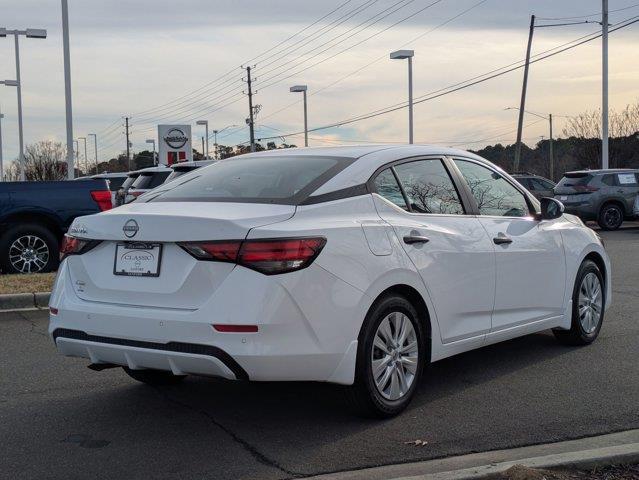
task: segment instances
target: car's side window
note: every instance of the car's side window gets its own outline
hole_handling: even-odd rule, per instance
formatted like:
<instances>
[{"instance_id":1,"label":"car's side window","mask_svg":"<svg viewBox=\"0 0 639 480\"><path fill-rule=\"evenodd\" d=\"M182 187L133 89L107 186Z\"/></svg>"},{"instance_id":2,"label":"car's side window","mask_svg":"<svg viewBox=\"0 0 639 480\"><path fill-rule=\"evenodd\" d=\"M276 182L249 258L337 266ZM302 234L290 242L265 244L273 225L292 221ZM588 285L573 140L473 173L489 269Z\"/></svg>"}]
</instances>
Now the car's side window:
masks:
<instances>
[{"instance_id":1,"label":"car's side window","mask_svg":"<svg viewBox=\"0 0 639 480\"><path fill-rule=\"evenodd\" d=\"M480 215L519 217L529 216L529 209L524 195L498 173L474 162L458 159L453 160L469 186L478 206Z\"/></svg>"},{"instance_id":2,"label":"car's side window","mask_svg":"<svg viewBox=\"0 0 639 480\"><path fill-rule=\"evenodd\" d=\"M374 181L375 189L378 194L399 207L405 210L408 210L404 197L395 177L390 168L387 168L377 175Z\"/></svg>"},{"instance_id":3,"label":"car's side window","mask_svg":"<svg viewBox=\"0 0 639 480\"><path fill-rule=\"evenodd\" d=\"M606 174L605 176L604 174L601 180L602 183L608 186L615 186L616 184L616 180L615 175L611 174Z\"/></svg>"},{"instance_id":4,"label":"car's side window","mask_svg":"<svg viewBox=\"0 0 639 480\"><path fill-rule=\"evenodd\" d=\"M394 167L410 203L411 211L417 213L440 214L464 214L464 209L457 191L449 174L440 159L429 159L400 164Z\"/></svg>"},{"instance_id":5,"label":"car's side window","mask_svg":"<svg viewBox=\"0 0 639 480\"><path fill-rule=\"evenodd\" d=\"M517 178L516 180L523 186L528 189L530 190L534 188L534 186L531 182L531 179L527 178Z\"/></svg>"},{"instance_id":6,"label":"car's side window","mask_svg":"<svg viewBox=\"0 0 639 480\"><path fill-rule=\"evenodd\" d=\"M532 189L537 191L539 190L543 191L544 190L552 190L553 188L552 184L543 180L535 178L531 178L530 181L531 181Z\"/></svg>"}]
</instances>

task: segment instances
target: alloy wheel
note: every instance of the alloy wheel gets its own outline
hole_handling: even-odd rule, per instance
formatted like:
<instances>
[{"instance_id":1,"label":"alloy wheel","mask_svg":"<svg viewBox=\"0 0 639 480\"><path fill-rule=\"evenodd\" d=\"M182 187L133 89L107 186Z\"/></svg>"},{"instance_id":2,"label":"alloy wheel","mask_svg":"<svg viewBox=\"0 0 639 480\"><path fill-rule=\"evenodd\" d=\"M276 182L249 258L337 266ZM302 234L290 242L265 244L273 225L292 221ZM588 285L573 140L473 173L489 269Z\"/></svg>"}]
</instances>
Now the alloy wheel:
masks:
<instances>
[{"instance_id":1,"label":"alloy wheel","mask_svg":"<svg viewBox=\"0 0 639 480\"><path fill-rule=\"evenodd\" d=\"M610 228L615 228L620 224L621 218L621 212L616 208L608 208L604 213L604 221L606 225Z\"/></svg>"},{"instance_id":2,"label":"alloy wheel","mask_svg":"<svg viewBox=\"0 0 639 480\"><path fill-rule=\"evenodd\" d=\"M371 355L372 373L374 382L379 393L386 399L394 401L399 399L408 393L414 381L417 370L419 355L417 335L410 319L404 313L395 311L389 314L381 321L375 334Z\"/></svg>"},{"instance_id":3,"label":"alloy wheel","mask_svg":"<svg viewBox=\"0 0 639 480\"><path fill-rule=\"evenodd\" d=\"M603 305L603 295L601 283L597 275L590 271L582 280L579 291L578 310L579 320L584 331L588 334L593 333L597 328L600 321Z\"/></svg>"},{"instance_id":4,"label":"alloy wheel","mask_svg":"<svg viewBox=\"0 0 639 480\"><path fill-rule=\"evenodd\" d=\"M14 270L21 273L31 273L40 272L48 263L50 254L49 249L45 241L40 237L33 235L25 235L16 239L9 247L9 261Z\"/></svg>"}]
</instances>

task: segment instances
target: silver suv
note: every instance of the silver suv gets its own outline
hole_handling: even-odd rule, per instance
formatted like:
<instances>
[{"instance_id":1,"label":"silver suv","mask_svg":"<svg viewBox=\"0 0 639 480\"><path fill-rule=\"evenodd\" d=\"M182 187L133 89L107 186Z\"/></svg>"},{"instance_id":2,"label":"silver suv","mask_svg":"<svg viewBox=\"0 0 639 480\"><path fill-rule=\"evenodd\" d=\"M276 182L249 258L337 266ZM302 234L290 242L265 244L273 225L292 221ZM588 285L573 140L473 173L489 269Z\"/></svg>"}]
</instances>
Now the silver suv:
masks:
<instances>
[{"instance_id":1,"label":"silver suv","mask_svg":"<svg viewBox=\"0 0 639 480\"><path fill-rule=\"evenodd\" d=\"M555 197L565 205L565 212L577 215L583 220L595 220L603 230L614 230L620 227L624 219L634 218L633 205L639 191L639 170L633 169L608 169L606 170L588 170L567 172L554 189Z\"/></svg>"}]
</instances>

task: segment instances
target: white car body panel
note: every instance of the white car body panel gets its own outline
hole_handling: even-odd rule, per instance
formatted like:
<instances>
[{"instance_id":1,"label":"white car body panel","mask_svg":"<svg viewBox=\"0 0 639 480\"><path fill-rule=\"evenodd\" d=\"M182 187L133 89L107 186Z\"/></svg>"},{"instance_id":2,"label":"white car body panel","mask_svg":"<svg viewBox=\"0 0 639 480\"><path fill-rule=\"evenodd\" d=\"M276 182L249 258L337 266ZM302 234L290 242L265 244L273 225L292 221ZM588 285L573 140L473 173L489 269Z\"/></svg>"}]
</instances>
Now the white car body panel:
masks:
<instances>
[{"instance_id":1,"label":"white car body panel","mask_svg":"<svg viewBox=\"0 0 639 480\"><path fill-rule=\"evenodd\" d=\"M362 193L317 203L294 205L258 203L189 202L136 202L100 214L77 218L69 231L103 242L84 254L67 257L61 264L50 300L50 330L61 354L88 358L93 363L112 363L137 368L155 368L180 373L258 380L306 380L353 384L360 329L371 306L388 288L414 292L425 305L431 337L430 360L434 361L487 344L549 328L570 326L572 288L580 263L590 254L602 258L606 283L606 307L611 301L610 262L597 235L569 214L553 221L495 218L471 215L408 214L376 194ZM307 269L269 276L232 263L196 260L175 242L301 237L326 237L325 248ZM362 146L262 152L241 157L288 155L328 155L358 159L320 187L312 195L329 194L365 183L377 169L394 160L429 155L480 158L458 150L420 146ZM122 228L131 219L139 225L134 241L163 243L162 263L159 277L127 277L113 275L115 244L129 240ZM148 347L151 345L191 344L222 350L223 356ZM214 330L212 324L257 325L258 333L225 333ZM426 244L411 247L401 240L414 229L431 240ZM508 246L493 245L492 237L503 230L515 240ZM62 333L72 331L85 332L77 338L65 337ZM116 343L99 343L104 337Z\"/></svg>"}]
</instances>

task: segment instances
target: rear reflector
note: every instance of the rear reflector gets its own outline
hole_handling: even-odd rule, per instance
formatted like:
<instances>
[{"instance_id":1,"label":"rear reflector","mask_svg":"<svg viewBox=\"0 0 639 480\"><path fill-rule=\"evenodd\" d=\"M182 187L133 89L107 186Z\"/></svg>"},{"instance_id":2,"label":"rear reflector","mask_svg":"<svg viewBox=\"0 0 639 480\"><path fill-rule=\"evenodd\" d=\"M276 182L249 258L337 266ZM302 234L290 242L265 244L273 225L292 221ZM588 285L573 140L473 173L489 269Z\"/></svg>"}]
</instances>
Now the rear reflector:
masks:
<instances>
[{"instance_id":1,"label":"rear reflector","mask_svg":"<svg viewBox=\"0 0 639 480\"><path fill-rule=\"evenodd\" d=\"M235 263L268 275L284 273L302 269L310 265L319 254L326 243L326 239L322 237L301 237L303 238L261 239L182 243L179 245L194 257L200 260L227 262Z\"/></svg>"},{"instance_id":2,"label":"rear reflector","mask_svg":"<svg viewBox=\"0 0 639 480\"><path fill-rule=\"evenodd\" d=\"M213 328L217 331L227 333L254 333L258 332L258 325L241 325L219 324L212 324Z\"/></svg>"},{"instance_id":3,"label":"rear reflector","mask_svg":"<svg viewBox=\"0 0 639 480\"><path fill-rule=\"evenodd\" d=\"M96 191L91 191L91 196L98 205L101 211L108 210L112 208L112 204L111 193L109 190L100 190Z\"/></svg>"},{"instance_id":4,"label":"rear reflector","mask_svg":"<svg viewBox=\"0 0 639 480\"><path fill-rule=\"evenodd\" d=\"M55 315L59 314L58 313L58 309L53 307L49 307L50 314Z\"/></svg>"}]
</instances>

